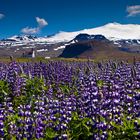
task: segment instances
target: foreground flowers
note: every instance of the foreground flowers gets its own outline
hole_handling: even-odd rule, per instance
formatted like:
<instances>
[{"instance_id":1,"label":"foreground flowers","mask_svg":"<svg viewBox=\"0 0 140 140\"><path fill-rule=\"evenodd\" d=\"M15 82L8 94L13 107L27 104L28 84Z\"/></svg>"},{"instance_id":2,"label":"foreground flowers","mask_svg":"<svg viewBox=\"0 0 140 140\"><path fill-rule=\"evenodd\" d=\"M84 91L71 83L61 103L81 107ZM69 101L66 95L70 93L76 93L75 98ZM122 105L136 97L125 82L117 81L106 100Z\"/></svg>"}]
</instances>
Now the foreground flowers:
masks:
<instances>
[{"instance_id":1,"label":"foreground flowers","mask_svg":"<svg viewBox=\"0 0 140 140\"><path fill-rule=\"evenodd\" d=\"M61 61L53 62L52 61L47 63L20 63L12 62L8 65L1 63L0 67L0 138L9 139L57 139L90 140L94 139L98 140L115 139L140 139L140 63L133 64L114 62L101 63L95 64L92 62L59 62Z\"/></svg>"}]
</instances>

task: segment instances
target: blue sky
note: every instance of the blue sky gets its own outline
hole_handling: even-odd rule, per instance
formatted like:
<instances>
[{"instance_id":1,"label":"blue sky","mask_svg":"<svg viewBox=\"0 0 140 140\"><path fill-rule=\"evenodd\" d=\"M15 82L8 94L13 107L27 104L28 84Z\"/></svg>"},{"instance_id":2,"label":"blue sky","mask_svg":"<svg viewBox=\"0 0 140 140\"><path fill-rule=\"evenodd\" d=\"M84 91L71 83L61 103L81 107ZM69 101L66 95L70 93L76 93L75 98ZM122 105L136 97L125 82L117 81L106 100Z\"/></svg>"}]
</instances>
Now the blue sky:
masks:
<instances>
[{"instance_id":1,"label":"blue sky","mask_svg":"<svg viewBox=\"0 0 140 140\"><path fill-rule=\"evenodd\" d=\"M39 36L43 36L53 34L60 31L74 31L81 30L87 28L92 28L106 24L112 22L117 22L123 24L129 24L127 23L136 24L140 24L140 0L0 0L0 38L8 37L14 35L18 35L26 33L30 34L34 34Z\"/></svg>"}]
</instances>

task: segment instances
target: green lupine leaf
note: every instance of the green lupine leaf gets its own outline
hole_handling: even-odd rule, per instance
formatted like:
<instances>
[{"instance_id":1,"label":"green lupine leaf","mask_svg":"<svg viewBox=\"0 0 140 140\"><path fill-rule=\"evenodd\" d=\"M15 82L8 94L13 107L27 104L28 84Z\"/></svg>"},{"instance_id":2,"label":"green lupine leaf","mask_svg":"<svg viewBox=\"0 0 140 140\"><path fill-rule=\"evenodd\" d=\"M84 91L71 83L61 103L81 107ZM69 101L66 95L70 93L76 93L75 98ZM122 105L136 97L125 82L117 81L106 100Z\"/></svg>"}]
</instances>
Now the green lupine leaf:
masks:
<instances>
[{"instance_id":1,"label":"green lupine leaf","mask_svg":"<svg viewBox=\"0 0 140 140\"><path fill-rule=\"evenodd\" d=\"M17 136L12 136L12 139L10 140L17 140L16 137Z\"/></svg>"},{"instance_id":2,"label":"green lupine leaf","mask_svg":"<svg viewBox=\"0 0 140 140\"><path fill-rule=\"evenodd\" d=\"M100 87L102 87L104 83L104 81L102 80L98 80L97 82L97 86Z\"/></svg>"},{"instance_id":3,"label":"green lupine leaf","mask_svg":"<svg viewBox=\"0 0 140 140\"><path fill-rule=\"evenodd\" d=\"M52 139L56 137L57 136L59 135L52 129L49 128L47 129L45 134L47 138Z\"/></svg>"},{"instance_id":4,"label":"green lupine leaf","mask_svg":"<svg viewBox=\"0 0 140 140\"><path fill-rule=\"evenodd\" d=\"M101 115L100 117L100 121L103 122L105 121L105 117L104 119Z\"/></svg>"}]
</instances>

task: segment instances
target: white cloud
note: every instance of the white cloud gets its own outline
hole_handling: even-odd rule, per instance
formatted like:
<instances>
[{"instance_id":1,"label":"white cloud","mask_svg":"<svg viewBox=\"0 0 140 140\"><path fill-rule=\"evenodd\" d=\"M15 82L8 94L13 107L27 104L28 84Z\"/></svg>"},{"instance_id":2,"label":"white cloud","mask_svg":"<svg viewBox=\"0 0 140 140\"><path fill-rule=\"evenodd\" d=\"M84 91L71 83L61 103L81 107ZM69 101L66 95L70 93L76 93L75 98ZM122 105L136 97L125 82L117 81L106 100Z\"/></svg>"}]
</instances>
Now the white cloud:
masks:
<instances>
[{"instance_id":1,"label":"white cloud","mask_svg":"<svg viewBox=\"0 0 140 140\"><path fill-rule=\"evenodd\" d=\"M4 18L5 16L5 15L0 13L0 19Z\"/></svg>"},{"instance_id":2,"label":"white cloud","mask_svg":"<svg viewBox=\"0 0 140 140\"><path fill-rule=\"evenodd\" d=\"M37 27L34 28L30 27L26 27L21 30L22 33L27 34L36 34L40 32L42 28L48 25L47 21L46 20L42 18L36 17L36 22L38 23Z\"/></svg>"},{"instance_id":3,"label":"white cloud","mask_svg":"<svg viewBox=\"0 0 140 140\"><path fill-rule=\"evenodd\" d=\"M128 15L126 16L130 17L140 15L140 5L134 5L132 6L128 6L126 10L128 13Z\"/></svg>"},{"instance_id":4,"label":"white cloud","mask_svg":"<svg viewBox=\"0 0 140 140\"><path fill-rule=\"evenodd\" d=\"M42 18L36 17L36 20L39 26L39 27L43 27L48 25L48 24L46 20Z\"/></svg>"},{"instance_id":5,"label":"white cloud","mask_svg":"<svg viewBox=\"0 0 140 140\"><path fill-rule=\"evenodd\" d=\"M37 27L38 28L32 28L26 27L22 29L21 32L25 34L35 34L39 32L41 30Z\"/></svg>"}]
</instances>

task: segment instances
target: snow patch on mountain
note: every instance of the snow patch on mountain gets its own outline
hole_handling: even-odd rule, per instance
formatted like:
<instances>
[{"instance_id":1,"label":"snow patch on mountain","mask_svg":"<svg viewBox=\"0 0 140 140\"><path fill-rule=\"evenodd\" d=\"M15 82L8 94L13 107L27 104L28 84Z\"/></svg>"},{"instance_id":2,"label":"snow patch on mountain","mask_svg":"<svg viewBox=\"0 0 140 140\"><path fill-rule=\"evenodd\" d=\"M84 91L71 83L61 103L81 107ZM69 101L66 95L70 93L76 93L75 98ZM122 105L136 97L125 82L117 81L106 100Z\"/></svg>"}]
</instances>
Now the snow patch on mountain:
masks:
<instances>
[{"instance_id":1,"label":"snow patch on mountain","mask_svg":"<svg viewBox=\"0 0 140 140\"><path fill-rule=\"evenodd\" d=\"M44 52L49 50L47 49L39 49L41 50L37 50L37 52Z\"/></svg>"},{"instance_id":2,"label":"snow patch on mountain","mask_svg":"<svg viewBox=\"0 0 140 140\"><path fill-rule=\"evenodd\" d=\"M64 45L62 46L61 46L57 48L53 49L56 51L62 49L66 48L65 47Z\"/></svg>"}]
</instances>

